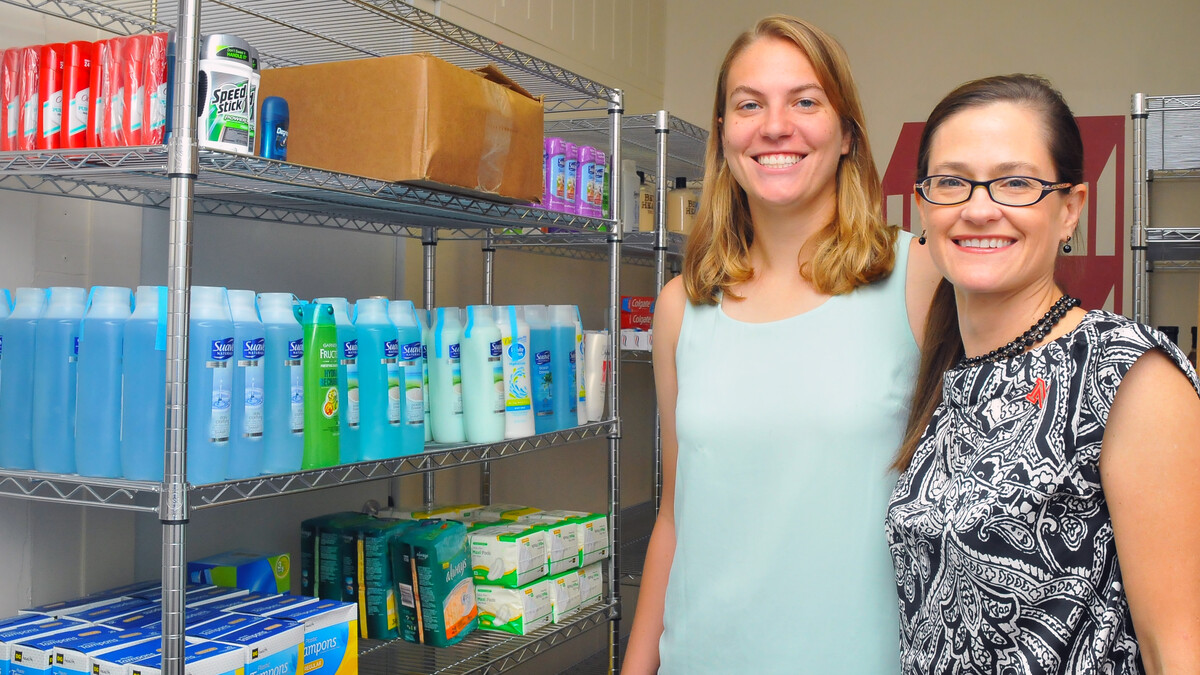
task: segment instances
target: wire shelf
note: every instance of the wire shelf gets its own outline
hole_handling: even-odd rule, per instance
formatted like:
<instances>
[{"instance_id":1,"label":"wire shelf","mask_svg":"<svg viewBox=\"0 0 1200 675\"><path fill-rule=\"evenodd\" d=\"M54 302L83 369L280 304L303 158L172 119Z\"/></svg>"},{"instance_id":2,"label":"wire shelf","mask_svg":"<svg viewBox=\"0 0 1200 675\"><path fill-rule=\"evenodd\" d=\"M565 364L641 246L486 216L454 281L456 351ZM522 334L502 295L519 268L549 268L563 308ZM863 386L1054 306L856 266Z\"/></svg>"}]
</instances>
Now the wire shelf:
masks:
<instances>
[{"instance_id":1,"label":"wire shelf","mask_svg":"<svg viewBox=\"0 0 1200 675\"><path fill-rule=\"evenodd\" d=\"M1200 178L1200 95L1146 96L1147 113L1146 126L1146 164L1151 179Z\"/></svg>"},{"instance_id":2,"label":"wire shelf","mask_svg":"<svg viewBox=\"0 0 1200 675\"><path fill-rule=\"evenodd\" d=\"M605 232L616 225L614 221L561 213L527 205L499 202L402 183L395 183L226 152L204 150L199 153L199 174L194 186L198 212L210 214L420 238L425 227L437 228L441 239L484 239L489 233L508 235L514 244L533 245L568 243L578 245L605 243ZM167 173L167 150L165 146L0 153L0 188L159 208L168 208L170 183ZM560 230L552 236L544 236L542 229Z\"/></svg>"},{"instance_id":3,"label":"wire shelf","mask_svg":"<svg viewBox=\"0 0 1200 675\"><path fill-rule=\"evenodd\" d=\"M489 444L427 445L427 451L421 454L378 461L368 461L315 470L265 476L253 479L189 486L190 509L196 510L302 492L429 472L488 461L493 461L608 435L615 429L615 422L610 420L549 433ZM48 501L98 506L130 511L158 512L161 483L98 478L0 469L0 495L36 501Z\"/></svg>"},{"instance_id":4,"label":"wire shelf","mask_svg":"<svg viewBox=\"0 0 1200 675\"><path fill-rule=\"evenodd\" d=\"M1146 229L1148 249L1147 254L1148 259L1155 262L1158 269L1160 263L1170 261L1195 261L1200 260L1200 227L1188 228L1168 228L1152 227Z\"/></svg>"},{"instance_id":5,"label":"wire shelf","mask_svg":"<svg viewBox=\"0 0 1200 675\"><path fill-rule=\"evenodd\" d=\"M702 180L708 131L681 119L668 115L668 144L667 173L669 178L684 177L690 182ZM645 172L649 181L657 173L656 115L630 115L622 117L622 158L634 160L639 170ZM544 125L546 136L559 136L579 145L589 145L600 148L611 147L611 135L610 120L599 117L581 117L570 119L547 120Z\"/></svg>"},{"instance_id":6,"label":"wire shelf","mask_svg":"<svg viewBox=\"0 0 1200 675\"><path fill-rule=\"evenodd\" d=\"M503 672L540 654L563 642L605 624L615 616L616 606L613 602L605 601L582 608L569 621L544 627L527 636L514 636L504 632L477 630L458 644L447 648L435 648L398 641L368 644L360 653L359 672L363 675L396 675L414 673L427 673L431 675L457 675L476 674L487 675Z\"/></svg>"},{"instance_id":7,"label":"wire shelf","mask_svg":"<svg viewBox=\"0 0 1200 675\"><path fill-rule=\"evenodd\" d=\"M201 12L203 33L231 33L246 40L259 51L262 64L275 67L425 52L471 70L492 63L532 94L544 97L546 112L573 112L606 109L616 90L468 30L398 0L204 0ZM1 0L5 3L28 8L120 34L169 30L177 25L178 3L152 0Z\"/></svg>"}]
</instances>

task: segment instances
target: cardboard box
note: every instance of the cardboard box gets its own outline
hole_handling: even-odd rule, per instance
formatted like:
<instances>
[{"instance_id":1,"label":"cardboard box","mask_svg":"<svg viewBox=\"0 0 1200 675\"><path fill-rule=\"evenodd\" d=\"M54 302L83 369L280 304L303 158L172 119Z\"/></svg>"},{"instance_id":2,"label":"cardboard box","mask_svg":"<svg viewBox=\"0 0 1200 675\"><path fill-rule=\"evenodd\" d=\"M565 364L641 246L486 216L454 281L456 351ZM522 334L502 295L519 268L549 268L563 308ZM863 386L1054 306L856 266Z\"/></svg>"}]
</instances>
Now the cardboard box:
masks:
<instances>
[{"instance_id":1,"label":"cardboard box","mask_svg":"<svg viewBox=\"0 0 1200 675\"><path fill-rule=\"evenodd\" d=\"M540 98L534 97L491 65L475 71L464 70L428 54L414 54L263 70L258 100L277 95L288 101L290 120L287 156L290 162L389 181L401 181L454 186L493 197L502 196L523 202L539 202L542 196L543 107Z\"/></svg>"},{"instance_id":2,"label":"cardboard box","mask_svg":"<svg viewBox=\"0 0 1200 675\"><path fill-rule=\"evenodd\" d=\"M242 675L243 665L246 661L245 648L235 645L212 642L194 642L186 645L184 649L184 675ZM128 675L162 675L162 651L156 650L153 654L130 664L128 668Z\"/></svg>"},{"instance_id":3,"label":"cardboard box","mask_svg":"<svg viewBox=\"0 0 1200 675\"><path fill-rule=\"evenodd\" d=\"M272 616L296 621L304 624L304 648L303 659L305 675L358 675L358 613L356 604L327 600L319 600L314 602L296 605L273 612Z\"/></svg>"}]
</instances>

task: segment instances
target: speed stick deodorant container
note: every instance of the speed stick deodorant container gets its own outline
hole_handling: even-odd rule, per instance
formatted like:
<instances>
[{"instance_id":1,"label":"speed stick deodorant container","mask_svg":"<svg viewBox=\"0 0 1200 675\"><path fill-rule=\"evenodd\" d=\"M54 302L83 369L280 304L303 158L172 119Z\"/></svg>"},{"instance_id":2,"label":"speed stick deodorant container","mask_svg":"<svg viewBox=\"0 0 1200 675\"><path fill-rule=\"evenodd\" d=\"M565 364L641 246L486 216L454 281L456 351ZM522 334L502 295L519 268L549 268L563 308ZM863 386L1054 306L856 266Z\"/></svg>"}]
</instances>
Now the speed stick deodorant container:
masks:
<instances>
[{"instance_id":1,"label":"speed stick deodorant container","mask_svg":"<svg viewBox=\"0 0 1200 675\"><path fill-rule=\"evenodd\" d=\"M199 145L203 148L250 154L256 149L255 136L257 105L257 90L259 85L258 54L246 41L228 34L214 34L204 38L200 54L198 103L199 121Z\"/></svg>"}]
</instances>

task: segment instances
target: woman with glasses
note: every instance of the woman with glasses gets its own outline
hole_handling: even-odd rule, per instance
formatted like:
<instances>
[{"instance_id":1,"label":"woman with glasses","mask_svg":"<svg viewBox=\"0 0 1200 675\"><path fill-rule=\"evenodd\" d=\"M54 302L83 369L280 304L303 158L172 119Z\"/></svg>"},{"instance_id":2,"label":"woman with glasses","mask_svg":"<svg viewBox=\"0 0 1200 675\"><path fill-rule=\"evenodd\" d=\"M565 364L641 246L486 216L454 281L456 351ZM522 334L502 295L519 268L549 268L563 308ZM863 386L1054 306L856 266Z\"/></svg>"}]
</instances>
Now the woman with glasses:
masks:
<instances>
[{"instance_id":1,"label":"woman with glasses","mask_svg":"<svg viewBox=\"0 0 1200 675\"><path fill-rule=\"evenodd\" d=\"M661 508L648 550L624 673L825 673L875 675L898 672L898 631L890 561L879 527L896 474L888 468L902 435L918 354L918 339L937 277L926 253L911 236L883 223L880 183L865 132L864 117L845 53L833 38L805 21L774 15L737 39L727 53L718 77L700 212L688 242L682 276L664 287L654 317L654 372L662 421L663 485Z\"/></svg>"},{"instance_id":2,"label":"woman with glasses","mask_svg":"<svg viewBox=\"0 0 1200 675\"><path fill-rule=\"evenodd\" d=\"M886 524L899 594L902 664L905 673L1125 674L1200 673L1200 381L1182 353L1163 334L1110 312L1082 309L1053 279L1058 251L1067 251L1087 199L1080 132L1062 96L1040 77L1015 75L972 81L954 90L933 110L921 137L916 188L927 247L946 280L938 288L930 314L912 413L896 466L903 471L891 497Z\"/></svg>"}]
</instances>

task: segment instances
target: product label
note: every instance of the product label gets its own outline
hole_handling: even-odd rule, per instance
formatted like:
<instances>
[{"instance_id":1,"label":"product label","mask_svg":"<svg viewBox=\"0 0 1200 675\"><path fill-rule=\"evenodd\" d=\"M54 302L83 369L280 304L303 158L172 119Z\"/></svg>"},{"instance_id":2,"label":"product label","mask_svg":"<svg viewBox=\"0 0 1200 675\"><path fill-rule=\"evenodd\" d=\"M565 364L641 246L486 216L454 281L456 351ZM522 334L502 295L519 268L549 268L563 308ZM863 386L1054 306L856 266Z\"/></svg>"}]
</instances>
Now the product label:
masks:
<instances>
[{"instance_id":1,"label":"product label","mask_svg":"<svg viewBox=\"0 0 1200 675\"><path fill-rule=\"evenodd\" d=\"M165 127L166 117L166 112L167 84L164 82L157 85L150 93L149 108L148 112L150 124L149 131L152 132Z\"/></svg>"},{"instance_id":2,"label":"product label","mask_svg":"<svg viewBox=\"0 0 1200 675\"><path fill-rule=\"evenodd\" d=\"M493 386L495 394L493 406L493 413L503 414L506 407L506 391L502 360L502 341L498 340L489 344L489 354L488 361L492 368L493 378Z\"/></svg>"},{"instance_id":3,"label":"product label","mask_svg":"<svg viewBox=\"0 0 1200 675\"><path fill-rule=\"evenodd\" d=\"M264 420L264 367L262 361L265 351L265 338L255 338L243 341L242 350L242 358L237 362L237 366L243 369L244 388L243 393L243 423L241 432L244 438L261 438L263 434Z\"/></svg>"},{"instance_id":4,"label":"product label","mask_svg":"<svg viewBox=\"0 0 1200 675\"><path fill-rule=\"evenodd\" d=\"M562 199L565 195L565 186L566 184L565 171L566 164L565 155L557 154L551 157L550 164L550 173L549 178L553 196Z\"/></svg>"},{"instance_id":5,"label":"product label","mask_svg":"<svg viewBox=\"0 0 1200 675\"><path fill-rule=\"evenodd\" d=\"M577 353L575 357L575 363L580 365L585 363L584 355L585 345L582 333L576 332L576 349ZM578 397L578 404L584 404L586 397L585 382L583 377L579 377L582 373L577 373Z\"/></svg>"},{"instance_id":6,"label":"product label","mask_svg":"<svg viewBox=\"0 0 1200 675\"><path fill-rule=\"evenodd\" d=\"M18 100L14 100L8 104L4 112L6 119L6 133L9 138L15 139L18 133L18 129L19 113L20 109Z\"/></svg>"},{"instance_id":7,"label":"product label","mask_svg":"<svg viewBox=\"0 0 1200 675\"><path fill-rule=\"evenodd\" d=\"M547 350L534 353L534 362L533 371L534 381L532 385L537 392L534 401L535 415L540 417L553 416L552 398L553 380L551 369L551 353Z\"/></svg>"},{"instance_id":8,"label":"product label","mask_svg":"<svg viewBox=\"0 0 1200 675\"><path fill-rule=\"evenodd\" d=\"M357 340L350 340L342 343L342 356L341 365L345 366L347 399L345 407L349 428L356 430L359 426L359 400L357 366L358 344Z\"/></svg>"},{"instance_id":9,"label":"product label","mask_svg":"<svg viewBox=\"0 0 1200 675\"><path fill-rule=\"evenodd\" d=\"M89 111L89 101L90 91L87 87L76 92L75 96L71 98L68 104L67 123L68 133L72 135L86 131L87 122Z\"/></svg>"},{"instance_id":10,"label":"product label","mask_svg":"<svg viewBox=\"0 0 1200 675\"><path fill-rule=\"evenodd\" d=\"M142 126L143 118L143 110L145 91L144 84L136 89L130 102L129 118L129 126L132 131L140 131Z\"/></svg>"},{"instance_id":11,"label":"product label","mask_svg":"<svg viewBox=\"0 0 1200 675\"><path fill-rule=\"evenodd\" d=\"M206 101L201 102L204 113L201 119L201 141L211 144L228 144L244 151L253 149L253 87L248 74L240 74L218 71L209 71L210 93ZM230 47L229 50L245 51Z\"/></svg>"},{"instance_id":12,"label":"product label","mask_svg":"<svg viewBox=\"0 0 1200 675\"><path fill-rule=\"evenodd\" d=\"M37 116L40 108L37 95L35 92L26 103L22 111L22 124L23 136L33 137L36 135L37 123Z\"/></svg>"},{"instance_id":13,"label":"product label","mask_svg":"<svg viewBox=\"0 0 1200 675\"><path fill-rule=\"evenodd\" d=\"M291 402L290 413L290 428L292 434L302 434L304 430L304 398L303 375L303 359L304 351L302 339L288 341L288 358L284 364L289 367L290 375Z\"/></svg>"},{"instance_id":14,"label":"product label","mask_svg":"<svg viewBox=\"0 0 1200 675\"><path fill-rule=\"evenodd\" d=\"M422 382L424 415L428 417L430 410L430 402L428 394L429 388L429 376L428 363L427 346L423 342L422 347Z\"/></svg>"},{"instance_id":15,"label":"product label","mask_svg":"<svg viewBox=\"0 0 1200 675\"><path fill-rule=\"evenodd\" d=\"M595 183L593 206L599 207L603 207L603 198L605 166L603 164L597 163L595 167L595 175L594 179Z\"/></svg>"},{"instance_id":16,"label":"product label","mask_svg":"<svg viewBox=\"0 0 1200 675\"><path fill-rule=\"evenodd\" d=\"M388 424L394 426L402 424L402 393L400 387L400 367L398 361L400 353L398 340L388 340L385 344L385 357L383 361L387 366L387 375L388 379L387 388L388 403L387 408Z\"/></svg>"},{"instance_id":17,"label":"product label","mask_svg":"<svg viewBox=\"0 0 1200 675\"><path fill-rule=\"evenodd\" d=\"M234 352L233 337L211 341L210 349L211 360L206 362L206 367L212 370L211 415L209 433L210 442L221 444L228 442L230 433L232 400L231 376L229 366Z\"/></svg>"},{"instance_id":18,"label":"product label","mask_svg":"<svg viewBox=\"0 0 1200 675\"><path fill-rule=\"evenodd\" d=\"M422 388L422 348L420 342L412 342L402 346L401 350L404 382L403 386L404 402L405 409L404 414L405 423L409 425L424 425L424 398Z\"/></svg>"},{"instance_id":19,"label":"product label","mask_svg":"<svg viewBox=\"0 0 1200 675\"><path fill-rule=\"evenodd\" d=\"M73 363L77 362L79 353L79 337L74 337L72 343L72 348L71 353L68 357L68 362Z\"/></svg>"},{"instance_id":20,"label":"product label","mask_svg":"<svg viewBox=\"0 0 1200 675\"><path fill-rule=\"evenodd\" d=\"M58 134L61 129L63 95L61 90L51 93L50 97L47 101L43 102L42 109L43 136L48 137Z\"/></svg>"},{"instance_id":21,"label":"product label","mask_svg":"<svg viewBox=\"0 0 1200 675\"><path fill-rule=\"evenodd\" d=\"M451 413L457 415L462 414L463 407L461 391L461 374L460 343L450 344L448 349L450 361L452 382Z\"/></svg>"},{"instance_id":22,"label":"product label","mask_svg":"<svg viewBox=\"0 0 1200 675\"><path fill-rule=\"evenodd\" d=\"M567 158L565 174L566 176L566 186L565 199L569 202L573 202L576 200L578 177L578 160Z\"/></svg>"},{"instance_id":23,"label":"product label","mask_svg":"<svg viewBox=\"0 0 1200 675\"><path fill-rule=\"evenodd\" d=\"M570 382L570 386L566 391L576 390L578 385L577 380L578 380L576 366L576 353L573 349L569 355L569 366L568 370ZM582 397L580 396L570 397L569 411L574 412L578 411L577 403Z\"/></svg>"}]
</instances>

